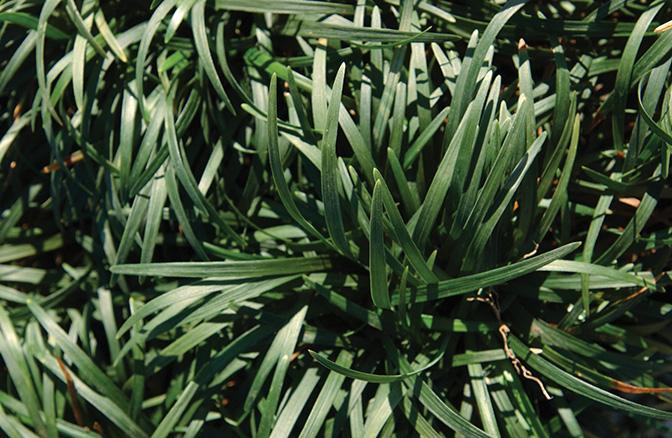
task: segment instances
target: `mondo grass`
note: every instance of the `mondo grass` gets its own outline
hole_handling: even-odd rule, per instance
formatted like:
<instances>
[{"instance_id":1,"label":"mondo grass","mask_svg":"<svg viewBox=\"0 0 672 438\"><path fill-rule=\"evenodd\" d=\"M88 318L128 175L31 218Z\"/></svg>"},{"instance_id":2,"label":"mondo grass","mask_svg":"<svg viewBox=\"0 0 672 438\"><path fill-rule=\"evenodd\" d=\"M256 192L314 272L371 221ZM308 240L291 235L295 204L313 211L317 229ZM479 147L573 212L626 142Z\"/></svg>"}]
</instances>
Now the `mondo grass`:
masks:
<instances>
[{"instance_id":1,"label":"mondo grass","mask_svg":"<svg viewBox=\"0 0 672 438\"><path fill-rule=\"evenodd\" d=\"M251 0L0 0L0 421L1 435L12 437L380 436L540 437L669 434L672 417L672 302L667 295L672 247L670 160L672 155L671 6L663 1L587 1L577 2L382 0L373 1Z\"/></svg>"}]
</instances>

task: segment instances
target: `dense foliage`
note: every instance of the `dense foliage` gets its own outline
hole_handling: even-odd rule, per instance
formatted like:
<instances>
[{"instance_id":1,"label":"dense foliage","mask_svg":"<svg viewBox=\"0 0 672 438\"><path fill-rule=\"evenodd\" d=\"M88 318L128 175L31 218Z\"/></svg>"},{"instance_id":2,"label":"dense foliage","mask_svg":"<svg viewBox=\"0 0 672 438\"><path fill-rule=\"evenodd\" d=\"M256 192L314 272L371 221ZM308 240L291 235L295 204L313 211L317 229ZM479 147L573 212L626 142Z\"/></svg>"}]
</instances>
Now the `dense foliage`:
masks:
<instances>
[{"instance_id":1,"label":"dense foliage","mask_svg":"<svg viewBox=\"0 0 672 438\"><path fill-rule=\"evenodd\" d=\"M671 31L666 31L672 8L663 1L524 1L362 0L343 2L300 0L43 0L0 0L0 429L9 437L326 436L589 436L666 430L671 419L672 304L666 292L672 247L670 160L672 144Z\"/></svg>"}]
</instances>

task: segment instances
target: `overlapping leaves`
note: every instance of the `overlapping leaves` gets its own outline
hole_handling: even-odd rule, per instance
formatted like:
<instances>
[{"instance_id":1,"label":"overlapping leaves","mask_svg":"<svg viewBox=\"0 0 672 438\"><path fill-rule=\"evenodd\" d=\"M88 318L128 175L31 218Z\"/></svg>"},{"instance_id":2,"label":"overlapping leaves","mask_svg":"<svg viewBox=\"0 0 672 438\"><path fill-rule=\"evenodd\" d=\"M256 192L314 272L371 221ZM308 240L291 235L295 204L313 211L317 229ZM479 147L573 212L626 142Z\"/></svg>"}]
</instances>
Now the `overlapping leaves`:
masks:
<instances>
[{"instance_id":1,"label":"overlapping leaves","mask_svg":"<svg viewBox=\"0 0 672 438\"><path fill-rule=\"evenodd\" d=\"M131 10L119 1L8 1L0 4L0 60L2 216L0 220L0 348L7 378L0 387L0 429L9 436L157 436L237 433L258 436L376 435L553 436L603 433L588 414L596 409L618 410L658 427L672 416L655 404L669 403L670 382L656 371L671 355L668 330L671 308L665 295L672 232L666 219L671 135L669 72L670 33L651 33L671 11L663 2L526 3L397 1L344 3L301 0L256 3L245 0L158 0Z\"/></svg>"}]
</instances>

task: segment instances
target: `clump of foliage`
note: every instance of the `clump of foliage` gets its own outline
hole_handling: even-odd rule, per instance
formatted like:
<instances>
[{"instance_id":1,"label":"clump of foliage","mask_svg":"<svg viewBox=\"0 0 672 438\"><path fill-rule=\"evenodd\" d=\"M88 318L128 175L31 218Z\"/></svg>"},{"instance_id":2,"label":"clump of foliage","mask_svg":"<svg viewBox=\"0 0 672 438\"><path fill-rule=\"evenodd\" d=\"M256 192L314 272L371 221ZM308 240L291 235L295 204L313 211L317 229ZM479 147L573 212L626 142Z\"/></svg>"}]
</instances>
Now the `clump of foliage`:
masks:
<instances>
[{"instance_id":1,"label":"clump of foliage","mask_svg":"<svg viewBox=\"0 0 672 438\"><path fill-rule=\"evenodd\" d=\"M0 0L0 211L0 429L9 437L272 436L576 436L609 434L609 426L662 429L672 417L668 358L672 353L672 305L666 293L672 238L669 212L672 127L670 76L672 31L664 31L672 10L664 1L591 1L573 2L380 0L348 2L300 0L161 0L132 2L87 0Z\"/></svg>"}]
</instances>

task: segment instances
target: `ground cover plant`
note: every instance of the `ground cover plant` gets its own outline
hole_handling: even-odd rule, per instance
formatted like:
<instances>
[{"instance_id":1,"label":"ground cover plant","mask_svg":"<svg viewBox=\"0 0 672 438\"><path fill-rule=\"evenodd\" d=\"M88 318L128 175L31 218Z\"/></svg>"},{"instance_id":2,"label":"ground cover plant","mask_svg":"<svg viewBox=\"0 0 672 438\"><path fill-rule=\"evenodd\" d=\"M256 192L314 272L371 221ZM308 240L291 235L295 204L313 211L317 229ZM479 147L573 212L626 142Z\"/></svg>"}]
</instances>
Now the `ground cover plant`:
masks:
<instances>
[{"instance_id":1,"label":"ground cover plant","mask_svg":"<svg viewBox=\"0 0 672 438\"><path fill-rule=\"evenodd\" d=\"M669 170L672 142L671 7L663 1L526 1L360 0L355 1L251 0L0 0L0 430L8 437L329 436L665 436L671 420L672 303L667 295L672 237Z\"/></svg>"}]
</instances>

